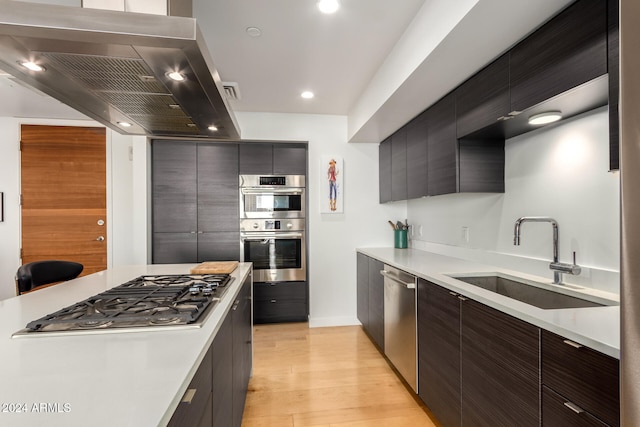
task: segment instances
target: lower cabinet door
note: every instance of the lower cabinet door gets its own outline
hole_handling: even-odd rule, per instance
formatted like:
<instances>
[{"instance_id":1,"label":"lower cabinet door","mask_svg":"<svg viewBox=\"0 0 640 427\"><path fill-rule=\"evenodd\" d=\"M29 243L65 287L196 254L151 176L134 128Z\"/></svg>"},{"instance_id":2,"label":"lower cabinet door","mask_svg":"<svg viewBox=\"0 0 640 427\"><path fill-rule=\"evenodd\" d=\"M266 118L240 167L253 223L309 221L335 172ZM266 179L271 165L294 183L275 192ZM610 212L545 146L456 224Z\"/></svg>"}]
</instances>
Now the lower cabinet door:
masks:
<instances>
[{"instance_id":1,"label":"lower cabinet door","mask_svg":"<svg viewBox=\"0 0 640 427\"><path fill-rule=\"evenodd\" d=\"M189 427L201 425L201 420L206 419L207 404L211 400L212 380L212 350L210 348L189 385L183 397L182 401L178 406L168 424L169 427Z\"/></svg>"},{"instance_id":2,"label":"lower cabinet door","mask_svg":"<svg viewBox=\"0 0 640 427\"><path fill-rule=\"evenodd\" d=\"M540 426L539 406L540 398L539 381L539 328L501 312L471 300L462 301L462 426L511 427L536 427Z\"/></svg>"},{"instance_id":3,"label":"lower cabinet door","mask_svg":"<svg viewBox=\"0 0 640 427\"><path fill-rule=\"evenodd\" d=\"M233 354L232 350L233 341L232 316L227 315L212 344L212 359L213 363L212 376L212 408L213 426L221 426L223 427L232 425L233 377Z\"/></svg>"},{"instance_id":4,"label":"lower cabinet door","mask_svg":"<svg viewBox=\"0 0 640 427\"><path fill-rule=\"evenodd\" d=\"M307 291L307 282L291 282L261 283L254 283L254 303L253 307L254 317L254 323L268 323L289 322L308 321Z\"/></svg>"},{"instance_id":5,"label":"lower cabinet door","mask_svg":"<svg viewBox=\"0 0 640 427\"><path fill-rule=\"evenodd\" d=\"M609 426L597 418L545 386L542 386L542 426L545 427L605 427Z\"/></svg>"}]
</instances>

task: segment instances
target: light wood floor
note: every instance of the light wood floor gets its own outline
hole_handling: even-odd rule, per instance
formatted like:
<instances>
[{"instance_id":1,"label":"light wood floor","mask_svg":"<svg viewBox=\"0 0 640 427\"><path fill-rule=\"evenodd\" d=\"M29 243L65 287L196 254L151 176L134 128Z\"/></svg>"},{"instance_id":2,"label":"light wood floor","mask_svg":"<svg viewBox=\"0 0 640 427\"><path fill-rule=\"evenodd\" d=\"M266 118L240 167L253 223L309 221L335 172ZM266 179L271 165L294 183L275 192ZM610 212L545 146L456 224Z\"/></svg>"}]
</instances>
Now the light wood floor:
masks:
<instances>
[{"instance_id":1,"label":"light wood floor","mask_svg":"<svg viewBox=\"0 0 640 427\"><path fill-rule=\"evenodd\" d=\"M433 427L438 426L418 399L405 386L359 326L322 328L309 328L307 323L260 325L254 326L254 355L253 376L250 382L242 427L408 427Z\"/></svg>"}]
</instances>

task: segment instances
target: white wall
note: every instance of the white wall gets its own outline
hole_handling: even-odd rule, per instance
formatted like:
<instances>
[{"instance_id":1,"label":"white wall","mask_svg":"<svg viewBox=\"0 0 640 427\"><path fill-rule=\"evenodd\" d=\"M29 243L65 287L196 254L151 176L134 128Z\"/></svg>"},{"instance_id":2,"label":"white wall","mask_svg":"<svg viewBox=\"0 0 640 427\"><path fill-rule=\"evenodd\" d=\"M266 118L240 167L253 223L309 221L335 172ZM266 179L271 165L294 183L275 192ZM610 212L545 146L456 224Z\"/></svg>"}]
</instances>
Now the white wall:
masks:
<instances>
[{"instance_id":1,"label":"white wall","mask_svg":"<svg viewBox=\"0 0 640 427\"><path fill-rule=\"evenodd\" d=\"M605 107L572 119L525 134L506 141L505 194L461 194L433 197L408 202L408 219L415 226L412 246L419 249L436 250L495 264L548 278L553 276L547 266L552 257L552 230L549 223L526 223L521 226L521 246L513 246L514 222L521 216L551 216L559 222L559 255L562 262L571 262L572 251L577 252L577 263L585 268L580 276L565 275L566 282L617 293L619 280L619 173L608 171L608 113ZM462 226L469 228L469 243L463 240ZM419 226L422 226L422 236L418 236Z\"/></svg>"},{"instance_id":2,"label":"white wall","mask_svg":"<svg viewBox=\"0 0 640 427\"><path fill-rule=\"evenodd\" d=\"M108 266L128 264L143 264L147 262L147 245L146 158L147 145L146 138L124 136L107 129L107 206ZM19 203L20 185L20 162L19 141L21 124L57 125L70 126L103 126L93 121L72 120L24 119L5 117L0 117L0 192L5 192L5 221L0 223L0 300L15 296L14 275L20 264L19 251L21 242L20 209ZM129 149L132 145L136 156L130 161ZM135 191L139 188L145 188L144 192Z\"/></svg>"},{"instance_id":3,"label":"white wall","mask_svg":"<svg viewBox=\"0 0 640 427\"><path fill-rule=\"evenodd\" d=\"M307 217L308 227L310 304L310 326L358 324L356 316L356 247L373 246L389 246L393 244L393 235L387 223L388 219L397 220L406 218L406 203L378 205L378 144L347 144L347 119L343 116L253 113L236 112L244 139L259 139L309 141L309 166L307 186L309 208ZM325 166L320 164L321 155L343 156L344 200L344 214L319 214L320 195L318 191L326 176Z\"/></svg>"}]
</instances>

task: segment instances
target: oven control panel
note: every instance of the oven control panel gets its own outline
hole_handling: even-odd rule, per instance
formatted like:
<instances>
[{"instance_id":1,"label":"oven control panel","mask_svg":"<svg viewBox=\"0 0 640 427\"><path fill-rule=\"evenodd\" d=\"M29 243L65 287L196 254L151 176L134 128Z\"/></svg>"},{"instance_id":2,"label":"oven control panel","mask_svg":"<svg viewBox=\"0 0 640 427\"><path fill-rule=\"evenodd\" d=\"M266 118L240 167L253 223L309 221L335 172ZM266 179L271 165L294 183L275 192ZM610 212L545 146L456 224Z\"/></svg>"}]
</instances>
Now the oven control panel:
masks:
<instances>
[{"instance_id":1,"label":"oven control panel","mask_svg":"<svg viewBox=\"0 0 640 427\"><path fill-rule=\"evenodd\" d=\"M240 221L240 231L249 232L254 231L258 232L269 231L275 232L282 231L301 231L305 229L305 219L281 219L277 220L273 219L244 219Z\"/></svg>"}]
</instances>

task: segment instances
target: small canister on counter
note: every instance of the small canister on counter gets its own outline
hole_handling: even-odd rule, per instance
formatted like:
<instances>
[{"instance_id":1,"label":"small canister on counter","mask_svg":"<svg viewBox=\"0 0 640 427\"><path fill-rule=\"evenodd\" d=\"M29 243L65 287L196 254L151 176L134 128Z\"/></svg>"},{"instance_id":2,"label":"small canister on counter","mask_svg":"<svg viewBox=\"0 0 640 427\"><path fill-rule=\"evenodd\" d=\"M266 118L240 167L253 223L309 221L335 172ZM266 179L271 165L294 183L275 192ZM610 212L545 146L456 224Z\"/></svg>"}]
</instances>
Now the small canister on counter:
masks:
<instances>
[{"instance_id":1,"label":"small canister on counter","mask_svg":"<svg viewBox=\"0 0 640 427\"><path fill-rule=\"evenodd\" d=\"M407 248L408 244L407 230L405 229L398 229L394 230L394 247L402 249Z\"/></svg>"}]
</instances>

